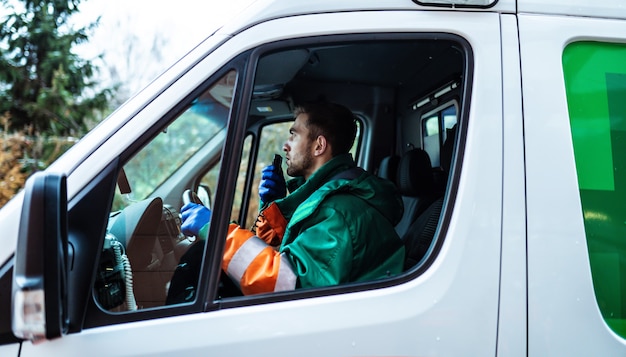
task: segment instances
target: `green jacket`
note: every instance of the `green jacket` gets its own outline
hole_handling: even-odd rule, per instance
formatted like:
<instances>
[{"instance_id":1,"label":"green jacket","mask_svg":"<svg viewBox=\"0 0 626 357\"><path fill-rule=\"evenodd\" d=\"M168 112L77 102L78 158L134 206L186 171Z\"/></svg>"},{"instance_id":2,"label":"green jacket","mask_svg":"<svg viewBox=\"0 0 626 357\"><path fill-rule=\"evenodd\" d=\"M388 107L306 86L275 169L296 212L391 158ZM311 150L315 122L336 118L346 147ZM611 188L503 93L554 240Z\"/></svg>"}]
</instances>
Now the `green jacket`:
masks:
<instances>
[{"instance_id":1,"label":"green jacket","mask_svg":"<svg viewBox=\"0 0 626 357\"><path fill-rule=\"evenodd\" d=\"M280 249L280 253L286 253L298 277L299 287L315 287L370 280L386 277L402 272L405 253L403 245L393 226L400 220L403 213L403 206L401 198L396 192L395 186L390 182L365 172L355 179L332 179L339 173L356 166L350 154L336 156L319 169L306 181L302 178L291 179L288 183L291 194L283 199L275 201L281 212L288 222Z\"/></svg>"}]
</instances>

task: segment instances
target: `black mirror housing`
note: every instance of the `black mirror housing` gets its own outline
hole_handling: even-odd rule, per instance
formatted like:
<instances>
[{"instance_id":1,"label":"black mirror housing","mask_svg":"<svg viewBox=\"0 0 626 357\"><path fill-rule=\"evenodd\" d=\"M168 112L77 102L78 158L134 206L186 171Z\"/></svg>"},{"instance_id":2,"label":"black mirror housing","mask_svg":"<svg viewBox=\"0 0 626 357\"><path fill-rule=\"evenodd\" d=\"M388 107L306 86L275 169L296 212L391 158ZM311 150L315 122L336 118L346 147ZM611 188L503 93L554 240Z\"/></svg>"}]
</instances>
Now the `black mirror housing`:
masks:
<instances>
[{"instance_id":1,"label":"black mirror housing","mask_svg":"<svg viewBox=\"0 0 626 357\"><path fill-rule=\"evenodd\" d=\"M20 338L33 340L56 338L67 332L68 325L67 310L67 279L68 275L67 264L68 241L67 228L67 198L66 175L57 173L38 172L29 178L26 184L19 229L19 235L16 252L12 292L12 328L15 335Z\"/></svg>"}]
</instances>

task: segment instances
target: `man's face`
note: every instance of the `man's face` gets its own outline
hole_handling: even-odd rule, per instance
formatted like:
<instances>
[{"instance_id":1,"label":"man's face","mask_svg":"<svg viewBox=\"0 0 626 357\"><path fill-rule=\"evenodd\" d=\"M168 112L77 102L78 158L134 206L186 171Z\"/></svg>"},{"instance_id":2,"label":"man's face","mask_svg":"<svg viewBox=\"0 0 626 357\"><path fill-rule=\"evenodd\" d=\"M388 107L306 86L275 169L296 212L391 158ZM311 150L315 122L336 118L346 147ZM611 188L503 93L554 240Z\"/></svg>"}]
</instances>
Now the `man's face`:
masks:
<instances>
[{"instance_id":1,"label":"man's face","mask_svg":"<svg viewBox=\"0 0 626 357\"><path fill-rule=\"evenodd\" d=\"M308 114L299 114L289 132L290 133L289 138L282 148L286 153L287 174L292 177L304 176L307 179L313 172L313 147L314 141L309 139L309 130L306 126L308 118Z\"/></svg>"}]
</instances>

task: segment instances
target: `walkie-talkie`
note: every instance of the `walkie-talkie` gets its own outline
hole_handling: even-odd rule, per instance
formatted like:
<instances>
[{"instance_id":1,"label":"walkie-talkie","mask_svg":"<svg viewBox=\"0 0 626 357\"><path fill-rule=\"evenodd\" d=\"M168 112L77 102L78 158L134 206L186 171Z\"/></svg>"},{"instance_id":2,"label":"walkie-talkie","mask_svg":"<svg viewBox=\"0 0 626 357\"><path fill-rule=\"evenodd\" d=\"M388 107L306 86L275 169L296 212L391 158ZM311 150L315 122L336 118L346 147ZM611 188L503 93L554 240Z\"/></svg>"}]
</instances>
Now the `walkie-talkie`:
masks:
<instances>
[{"instance_id":1,"label":"walkie-talkie","mask_svg":"<svg viewBox=\"0 0 626 357\"><path fill-rule=\"evenodd\" d=\"M282 167L282 156L278 154L274 154L274 158L272 164L274 168L274 172L281 177L284 177Z\"/></svg>"},{"instance_id":2,"label":"walkie-talkie","mask_svg":"<svg viewBox=\"0 0 626 357\"><path fill-rule=\"evenodd\" d=\"M284 178L283 172L282 169L282 156L278 154L274 154L274 157L272 162L273 170L272 170L274 174L278 175L279 177ZM269 204L267 203L263 203L262 199L259 203L263 206L260 209L259 215L250 230L256 233L257 225L259 223L259 219L262 215L262 210Z\"/></svg>"}]
</instances>

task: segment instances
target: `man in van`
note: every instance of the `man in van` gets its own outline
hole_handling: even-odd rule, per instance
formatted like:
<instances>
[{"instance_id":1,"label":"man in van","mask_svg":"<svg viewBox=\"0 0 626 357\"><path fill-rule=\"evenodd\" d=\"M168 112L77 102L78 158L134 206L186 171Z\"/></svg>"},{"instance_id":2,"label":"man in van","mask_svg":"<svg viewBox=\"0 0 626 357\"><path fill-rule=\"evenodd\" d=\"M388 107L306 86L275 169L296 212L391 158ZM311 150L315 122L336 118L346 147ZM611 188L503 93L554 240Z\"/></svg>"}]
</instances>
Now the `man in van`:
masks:
<instances>
[{"instance_id":1,"label":"man in van","mask_svg":"<svg viewBox=\"0 0 626 357\"><path fill-rule=\"evenodd\" d=\"M294 123L284 147L288 175L294 178L285 183L281 170L271 165L264 169L259 189L262 206L255 232L230 223L221 267L246 295L377 279L400 273L403 267L404 247L394 228L404 212L402 202L391 182L379 178L357 167L349 151L355 139L357 122L350 110L340 105L326 102L316 102L296 108ZM183 234L206 237L211 213L207 207L190 202L181 209Z\"/></svg>"}]
</instances>

